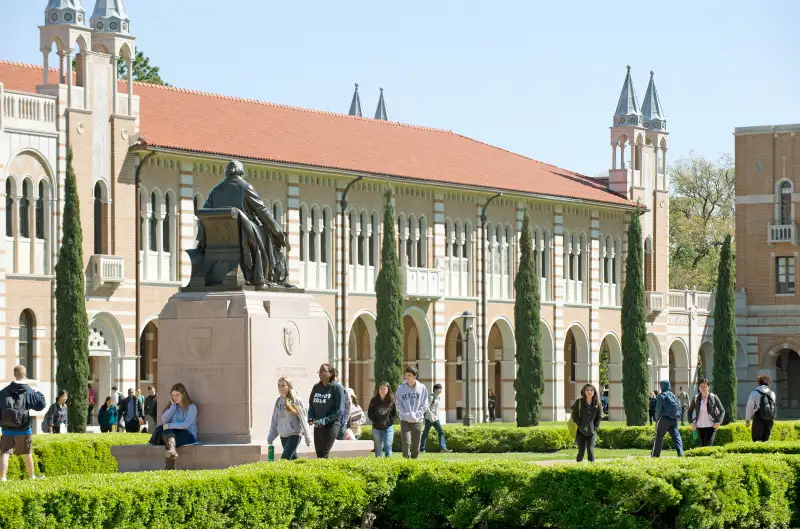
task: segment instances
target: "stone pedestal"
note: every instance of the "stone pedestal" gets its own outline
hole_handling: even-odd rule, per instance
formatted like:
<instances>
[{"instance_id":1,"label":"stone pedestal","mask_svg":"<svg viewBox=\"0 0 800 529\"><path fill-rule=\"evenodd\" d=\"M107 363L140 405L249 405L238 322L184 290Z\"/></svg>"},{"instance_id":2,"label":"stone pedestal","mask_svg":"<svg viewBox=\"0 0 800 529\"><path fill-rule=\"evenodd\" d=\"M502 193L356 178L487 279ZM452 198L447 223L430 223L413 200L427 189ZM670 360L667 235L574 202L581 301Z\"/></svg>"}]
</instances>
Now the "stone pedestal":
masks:
<instances>
[{"instance_id":1,"label":"stone pedestal","mask_svg":"<svg viewBox=\"0 0 800 529\"><path fill-rule=\"evenodd\" d=\"M277 381L282 375L291 378L298 395L306 405L320 365L328 361L328 321L324 311L310 294L277 289L271 291L182 292L172 297L159 315L158 404L161 410L168 403L172 385L179 382L184 384L198 409L199 441L203 443L264 444L268 435L274 402L278 396Z\"/></svg>"}]
</instances>

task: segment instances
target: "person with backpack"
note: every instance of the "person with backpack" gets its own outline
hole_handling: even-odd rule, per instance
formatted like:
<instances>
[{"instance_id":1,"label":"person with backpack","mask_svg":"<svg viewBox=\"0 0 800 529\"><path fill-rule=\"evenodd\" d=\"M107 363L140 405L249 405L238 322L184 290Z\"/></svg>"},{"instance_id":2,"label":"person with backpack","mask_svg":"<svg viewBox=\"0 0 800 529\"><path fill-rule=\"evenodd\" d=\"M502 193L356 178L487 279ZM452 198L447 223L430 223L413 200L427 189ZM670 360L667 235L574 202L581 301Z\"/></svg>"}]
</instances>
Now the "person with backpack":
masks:
<instances>
[{"instance_id":1,"label":"person with backpack","mask_svg":"<svg viewBox=\"0 0 800 529\"><path fill-rule=\"evenodd\" d=\"M345 394L343 386L336 382L336 370L330 363L323 363L318 370L319 382L313 385L309 399L308 424L314 426L314 445L317 458L321 459L328 458L330 451L338 437L340 430L346 427L345 416Z\"/></svg>"},{"instance_id":2,"label":"person with backpack","mask_svg":"<svg viewBox=\"0 0 800 529\"><path fill-rule=\"evenodd\" d=\"M124 419L125 431L129 433L139 433L141 427L144 423L144 413L142 404L136 396L132 388L128 390L128 397L122 400L118 407L118 417L121 424Z\"/></svg>"},{"instance_id":3,"label":"person with backpack","mask_svg":"<svg viewBox=\"0 0 800 529\"><path fill-rule=\"evenodd\" d=\"M692 401L688 409L688 419L690 423L690 429L697 432L701 447L708 446L713 446L716 432L721 425L725 415L725 410L719 398L714 394L709 392L709 381L706 379L701 379L698 384L700 392Z\"/></svg>"},{"instance_id":4,"label":"person with backpack","mask_svg":"<svg viewBox=\"0 0 800 529\"><path fill-rule=\"evenodd\" d=\"M348 422L348 428L352 434L352 440L359 440L362 432L362 425L366 423L366 418L362 408L360 407L358 399L354 392L351 388L347 388L347 394L351 404Z\"/></svg>"},{"instance_id":5,"label":"person with backpack","mask_svg":"<svg viewBox=\"0 0 800 529\"><path fill-rule=\"evenodd\" d=\"M302 436L304 438L307 446L311 446L311 434L309 429L306 409L302 401L298 398L291 379L287 377L280 377L277 383L279 396L275 402L267 441L268 445L272 445L275 439L280 437L282 449L281 460L294 460L298 458L297 451Z\"/></svg>"},{"instance_id":6,"label":"person with backpack","mask_svg":"<svg viewBox=\"0 0 800 529\"><path fill-rule=\"evenodd\" d=\"M23 457L28 475L31 480L36 479L34 463L32 453L32 432L30 410L41 411L46 407L46 400L42 393L31 388L27 383L27 371L25 366L17 365L13 371L15 380L0 392L0 408L2 412L2 437L0 437L0 451L2 451L2 464L0 468L0 481L5 482L7 473L10 455L15 452Z\"/></svg>"},{"instance_id":7,"label":"person with backpack","mask_svg":"<svg viewBox=\"0 0 800 529\"><path fill-rule=\"evenodd\" d=\"M571 419L577 426L576 436L575 440L578 446L578 453L576 461L580 462L584 459L584 454L587 453L589 462L595 462L594 450L596 442L597 434L602 418L602 410L595 387L591 384L585 384L581 391L581 398L577 399L572 406Z\"/></svg>"},{"instance_id":8,"label":"person with backpack","mask_svg":"<svg viewBox=\"0 0 800 529\"><path fill-rule=\"evenodd\" d=\"M772 381L771 377L767 374L763 374L758 377L758 387L751 392L746 405L745 420L746 427L750 427L752 422L752 426L751 437L753 442L768 442L770 438L776 416L776 397L774 392L770 388Z\"/></svg>"},{"instance_id":9,"label":"person with backpack","mask_svg":"<svg viewBox=\"0 0 800 529\"><path fill-rule=\"evenodd\" d=\"M677 451L678 457L683 457L683 449L681 437L678 428L678 422L680 418L681 410L680 400L671 390L670 382L667 380L660 381L661 391L656 399L656 404L655 415L657 428L656 429L656 435L651 455L651 457L657 458L660 457L665 434L669 432Z\"/></svg>"},{"instance_id":10,"label":"person with backpack","mask_svg":"<svg viewBox=\"0 0 800 529\"><path fill-rule=\"evenodd\" d=\"M118 408L113 404L113 400L110 396L105 399L105 404L100 407L98 414L98 422L100 427L101 433L115 432L118 420Z\"/></svg>"},{"instance_id":11,"label":"person with backpack","mask_svg":"<svg viewBox=\"0 0 800 529\"><path fill-rule=\"evenodd\" d=\"M439 448L441 453L449 453L453 451L447 448L445 435L439 417L442 386L439 382L433 385L433 393L429 398L428 408L425 413L424 426L421 438L420 451L425 453L428 435L432 426L438 434Z\"/></svg>"},{"instance_id":12,"label":"person with backpack","mask_svg":"<svg viewBox=\"0 0 800 529\"><path fill-rule=\"evenodd\" d=\"M392 446L394 435L394 423L397 418L397 412L395 404L395 398L389 383L384 381L379 386L374 397L371 401L368 408L368 417L372 422L372 432L374 444L374 452L377 457L381 457L382 453L386 457L392 457Z\"/></svg>"}]
</instances>

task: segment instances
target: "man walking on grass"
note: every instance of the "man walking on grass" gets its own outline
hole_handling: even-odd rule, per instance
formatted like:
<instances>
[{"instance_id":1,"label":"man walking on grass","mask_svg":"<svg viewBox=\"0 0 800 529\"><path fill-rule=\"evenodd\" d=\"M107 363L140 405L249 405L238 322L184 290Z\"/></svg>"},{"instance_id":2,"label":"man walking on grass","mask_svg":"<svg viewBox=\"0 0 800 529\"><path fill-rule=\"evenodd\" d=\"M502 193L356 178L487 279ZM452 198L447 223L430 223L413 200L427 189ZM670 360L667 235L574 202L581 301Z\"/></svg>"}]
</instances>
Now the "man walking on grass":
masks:
<instances>
[{"instance_id":1,"label":"man walking on grass","mask_svg":"<svg viewBox=\"0 0 800 529\"><path fill-rule=\"evenodd\" d=\"M678 420L681 414L681 406L680 401L676 395L671 390L670 382L667 380L660 381L661 391L656 398L656 402L655 417L657 425L656 436L651 454L652 457L656 458L660 457L665 434L669 432L677 451L678 457L683 457L683 449L681 437L678 428Z\"/></svg>"},{"instance_id":2,"label":"man walking on grass","mask_svg":"<svg viewBox=\"0 0 800 529\"><path fill-rule=\"evenodd\" d=\"M402 447L403 457L417 459L419 454L421 436L425 414L428 408L428 392L426 387L421 383L417 381L417 368L410 366L405 369L404 381L397 390L396 397L396 404L401 424Z\"/></svg>"},{"instance_id":3,"label":"man walking on grass","mask_svg":"<svg viewBox=\"0 0 800 529\"><path fill-rule=\"evenodd\" d=\"M679 389L679 397L681 405L681 426L685 425L685 421L688 408L690 404L690 399L688 393L684 389L682 385Z\"/></svg>"},{"instance_id":4,"label":"man walking on grass","mask_svg":"<svg viewBox=\"0 0 800 529\"><path fill-rule=\"evenodd\" d=\"M0 480L5 483L10 455L15 452L23 456L28 474L30 479L35 479L34 464L32 453L32 432L30 414L30 410L39 411L45 409L46 403L44 395L40 392L33 390L27 383L27 374L26 367L18 364L13 371L15 380L0 392L0 409L2 409L2 436L0 440L0 451L2 451L2 465L0 469Z\"/></svg>"},{"instance_id":5,"label":"man walking on grass","mask_svg":"<svg viewBox=\"0 0 800 529\"><path fill-rule=\"evenodd\" d=\"M424 427L421 439L420 451L425 453L427 438L432 427L437 431L439 443L440 452L449 453L453 451L447 449L445 435L439 417L440 401L440 397L442 390L442 384L436 383L433 387L433 393L430 397L427 411L425 412Z\"/></svg>"}]
</instances>

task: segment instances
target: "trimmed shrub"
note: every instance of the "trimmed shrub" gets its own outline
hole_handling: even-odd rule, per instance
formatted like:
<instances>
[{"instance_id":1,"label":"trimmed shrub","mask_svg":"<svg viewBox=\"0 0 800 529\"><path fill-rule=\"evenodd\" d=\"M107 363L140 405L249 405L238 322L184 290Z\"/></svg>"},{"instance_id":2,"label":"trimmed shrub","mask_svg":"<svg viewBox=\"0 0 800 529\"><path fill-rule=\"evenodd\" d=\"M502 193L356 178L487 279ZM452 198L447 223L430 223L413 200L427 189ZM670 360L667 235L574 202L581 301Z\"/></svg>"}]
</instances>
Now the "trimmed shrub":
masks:
<instances>
[{"instance_id":1,"label":"trimmed shrub","mask_svg":"<svg viewBox=\"0 0 800 529\"><path fill-rule=\"evenodd\" d=\"M187 527L351 528L360 526L365 518L374 518L375 528L437 529L442 528L581 528L585 527L658 528L787 527L793 514L793 496L800 466L799 457L751 457L734 455L720 459L638 459L589 465L558 465L546 468L523 462L495 461L456 462L367 459L261 463L217 471L157 472L94 476L91 480L62 477L33 482L16 482L0 488L0 526L12 529L95 527L158 528Z\"/></svg>"},{"instance_id":2,"label":"trimmed shrub","mask_svg":"<svg viewBox=\"0 0 800 529\"><path fill-rule=\"evenodd\" d=\"M33 452L37 475L44 475L49 477L73 474L116 473L118 468L116 459L111 455L110 447L114 445L143 444L148 442L149 434L110 433L102 434L33 435ZM19 456L12 456L9 461L7 479L12 480L27 479L23 458Z\"/></svg>"},{"instance_id":3,"label":"trimmed shrub","mask_svg":"<svg viewBox=\"0 0 800 529\"><path fill-rule=\"evenodd\" d=\"M711 456L720 457L729 454L779 454L800 455L800 444L796 441L785 441L762 443L756 443L749 441L744 442L736 442L722 446L704 447L696 448L687 452L686 455L692 457L707 457Z\"/></svg>"}]
</instances>

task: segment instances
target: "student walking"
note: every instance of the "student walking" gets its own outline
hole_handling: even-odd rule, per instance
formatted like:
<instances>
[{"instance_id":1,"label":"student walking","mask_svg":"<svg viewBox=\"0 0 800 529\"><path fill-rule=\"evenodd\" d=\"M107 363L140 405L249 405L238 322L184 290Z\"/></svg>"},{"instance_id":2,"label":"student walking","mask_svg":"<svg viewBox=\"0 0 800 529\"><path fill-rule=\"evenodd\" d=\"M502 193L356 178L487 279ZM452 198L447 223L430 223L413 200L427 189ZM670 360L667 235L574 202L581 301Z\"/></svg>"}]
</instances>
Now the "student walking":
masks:
<instances>
[{"instance_id":1,"label":"student walking","mask_svg":"<svg viewBox=\"0 0 800 529\"><path fill-rule=\"evenodd\" d=\"M395 404L395 397L390 387L389 383L384 381L379 386L375 395L369 403L367 416L372 423L372 432L374 444L374 452L376 457L381 457L382 453L385 457L392 457L392 446L394 435L394 423L397 418L397 412Z\"/></svg>"},{"instance_id":2,"label":"student walking","mask_svg":"<svg viewBox=\"0 0 800 529\"><path fill-rule=\"evenodd\" d=\"M488 392L488 400L489 422L495 422L496 416L496 396L493 390L489 389Z\"/></svg>"},{"instance_id":3,"label":"student walking","mask_svg":"<svg viewBox=\"0 0 800 529\"><path fill-rule=\"evenodd\" d=\"M688 408L690 404L690 399L688 393L684 389L682 385L679 389L679 393L678 395L681 405L681 426L685 425L685 420Z\"/></svg>"},{"instance_id":4,"label":"student walking","mask_svg":"<svg viewBox=\"0 0 800 529\"><path fill-rule=\"evenodd\" d=\"M655 413L656 409L656 393L651 391L649 398L649 424L652 425L656 421L656 417Z\"/></svg>"},{"instance_id":5,"label":"student walking","mask_svg":"<svg viewBox=\"0 0 800 529\"><path fill-rule=\"evenodd\" d=\"M149 384L148 389L148 395L144 400L143 410L146 423L147 423L147 431L152 434L155 430L157 425L157 396L155 387Z\"/></svg>"},{"instance_id":6,"label":"student walking","mask_svg":"<svg viewBox=\"0 0 800 529\"><path fill-rule=\"evenodd\" d=\"M66 403L68 399L68 392L63 389L59 391L56 402L52 404L46 413L44 419L44 424L46 425L48 433L55 434L67 433L68 429L68 409Z\"/></svg>"},{"instance_id":7,"label":"student walking","mask_svg":"<svg viewBox=\"0 0 800 529\"><path fill-rule=\"evenodd\" d=\"M133 389L128 389L128 397L122 400L119 405L119 415L120 421L125 423L125 431L129 433L138 433L144 421L144 416L142 404L136 396Z\"/></svg>"},{"instance_id":8,"label":"student walking","mask_svg":"<svg viewBox=\"0 0 800 529\"><path fill-rule=\"evenodd\" d=\"M589 462L595 462L595 457L594 452L598 430L602 419L602 409L595 386L586 383L581 390L581 397L575 401L572 407L571 420L578 426L575 440L578 446L577 462L583 461L585 452Z\"/></svg>"},{"instance_id":9,"label":"student walking","mask_svg":"<svg viewBox=\"0 0 800 529\"><path fill-rule=\"evenodd\" d=\"M267 442L270 446L279 435L283 451L281 460L297 460L297 449L301 440L301 436L305 438L306 445L311 446L311 434L309 428L306 408L297 396L291 380L286 377L281 377L278 381L279 396L274 405L270 428Z\"/></svg>"},{"instance_id":10,"label":"student walking","mask_svg":"<svg viewBox=\"0 0 800 529\"><path fill-rule=\"evenodd\" d=\"M348 388L347 393L351 404L348 421L348 428L352 434L352 440L359 440L362 432L362 425L366 423L366 418L362 408L361 408L357 397L352 389Z\"/></svg>"},{"instance_id":11,"label":"student walking","mask_svg":"<svg viewBox=\"0 0 800 529\"><path fill-rule=\"evenodd\" d=\"M112 397L107 397L104 404L100 408L98 414L98 422L102 433L114 432L116 430L118 419L118 411L117 406L114 406Z\"/></svg>"},{"instance_id":12,"label":"student walking","mask_svg":"<svg viewBox=\"0 0 800 529\"><path fill-rule=\"evenodd\" d=\"M18 364L13 371L15 380L0 392L0 402L2 433L0 440L0 450L2 454L2 463L0 467L0 481L5 482L10 455L14 453L23 457L28 475L30 479L35 479L35 469L32 453L32 431L30 415L30 410L39 411L43 410L46 405L45 397L41 392L33 390L27 383L27 374L26 367Z\"/></svg>"},{"instance_id":13,"label":"student walking","mask_svg":"<svg viewBox=\"0 0 800 529\"><path fill-rule=\"evenodd\" d=\"M88 389L87 387L88 396L87 425L91 425L93 412L96 404L96 394L91 384L88 384Z\"/></svg>"},{"instance_id":14,"label":"student walking","mask_svg":"<svg viewBox=\"0 0 800 529\"><path fill-rule=\"evenodd\" d=\"M701 447L706 446L713 446L716 432L720 426L725 416L725 410L719 398L714 394L709 392L709 381L706 379L701 379L698 384L700 392L692 401L688 411L688 416L690 424L690 429L697 432Z\"/></svg>"},{"instance_id":15,"label":"student walking","mask_svg":"<svg viewBox=\"0 0 800 529\"><path fill-rule=\"evenodd\" d=\"M678 457L683 457L683 449L681 437L678 428L678 420L680 416L680 402L677 396L671 392L670 382L667 380L660 381L661 391L657 398L655 413L657 427L656 436L651 454L652 457L656 458L660 457L665 434L669 432L677 451Z\"/></svg>"},{"instance_id":16,"label":"student walking","mask_svg":"<svg viewBox=\"0 0 800 529\"><path fill-rule=\"evenodd\" d=\"M157 427L151 437L150 443L156 445L164 445L166 458L174 460L179 457L176 448L183 446L197 443L198 428L197 423L198 409L192 401L185 386L180 382L171 387L171 400L162 415L162 426Z\"/></svg>"},{"instance_id":17,"label":"student walking","mask_svg":"<svg viewBox=\"0 0 800 529\"><path fill-rule=\"evenodd\" d=\"M424 427L421 438L420 451L425 453L428 435L432 426L438 434L440 452L449 453L453 451L447 449L445 435L439 418L440 402L440 397L442 390L442 385L438 383L433 386L433 393L429 398L428 408L424 415Z\"/></svg>"},{"instance_id":18,"label":"student walking","mask_svg":"<svg viewBox=\"0 0 800 529\"><path fill-rule=\"evenodd\" d=\"M345 410L345 399L344 388L336 382L335 377L336 372L330 364L326 363L321 365L318 373L320 381L314 385L309 398L308 423L314 425L314 444L317 458L328 458L331 449L339 434L340 429L344 426L343 421Z\"/></svg>"},{"instance_id":19,"label":"student walking","mask_svg":"<svg viewBox=\"0 0 800 529\"><path fill-rule=\"evenodd\" d=\"M768 442L770 438L776 416L776 397L774 392L770 388L772 381L771 377L767 374L763 374L758 377L758 387L751 392L746 405L745 420L746 427L750 427L752 422L752 426L751 437L753 442Z\"/></svg>"},{"instance_id":20,"label":"student walking","mask_svg":"<svg viewBox=\"0 0 800 529\"><path fill-rule=\"evenodd\" d=\"M428 406L428 392L426 387L417 380L417 368L410 366L405 369L404 377L405 381L400 386L397 391L397 406L401 424L401 436L403 457L416 459L419 455L421 437L424 419Z\"/></svg>"}]
</instances>

